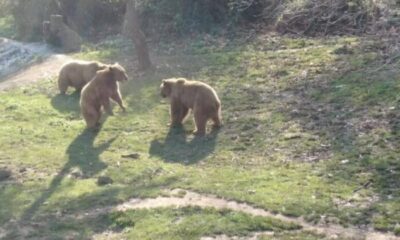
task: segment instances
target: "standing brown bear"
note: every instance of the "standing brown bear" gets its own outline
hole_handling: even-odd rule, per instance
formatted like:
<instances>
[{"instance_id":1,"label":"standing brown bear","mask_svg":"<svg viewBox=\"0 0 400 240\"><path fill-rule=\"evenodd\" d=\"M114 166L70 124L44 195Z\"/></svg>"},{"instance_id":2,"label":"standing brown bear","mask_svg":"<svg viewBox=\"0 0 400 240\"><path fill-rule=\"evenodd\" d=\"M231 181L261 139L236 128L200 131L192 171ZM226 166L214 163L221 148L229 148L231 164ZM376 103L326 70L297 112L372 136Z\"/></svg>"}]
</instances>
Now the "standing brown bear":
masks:
<instances>
[{"instance_id":1,"label":"standing brown bear","mask_svg":"<svg viewBox=\"0 0 400 240\"><path fill-rule=\"evenodd\" d=\"M70 87L74 87L77 91L81 91L81 90L95 75L98 70L104 69L108 66L100 62L92 61L91 62L85 61L76 61L65 64L61 69L58 78L58 86L61 94L65 94L69 86Z\"/></svg>"},{"instance_id":2,"label":"standing brown bear","mask_svg":"<svg viewBox=\"0 0 400 240\"><path fill-rule=\"evenodd\" d=\"M124 107L119 89L119 82L127 81L128 77L124 68L117 63L108 66L103 70L98 71L92 81L89 82L82 90L80 102L81 112L86 122L88 128L98 127L101 114L101 105L104 109L109 115L113 115L110 102L110 98L119 104L119 105L125 113L125 107Z\"/></svg>"},{"instance_id":3,"label":"standing brown bear","mask_svg":"<svg viewBox=\"0 0 400 240\"><path fill-rule=\"evenodd\" d=\"M161 96L170 98L170 105L171 125L181 125L188 114L190 108L193 112L196 129L193 134L200 135L204 135L206 131L206 125L208 120L211 119L214 123L214 127L219 127L222 125L221 116L221 104L216 92L213 88L206 84L198 81L190 81L183 78L173 78L162 80L161 89Z\"/></svg>"}]
</instances>

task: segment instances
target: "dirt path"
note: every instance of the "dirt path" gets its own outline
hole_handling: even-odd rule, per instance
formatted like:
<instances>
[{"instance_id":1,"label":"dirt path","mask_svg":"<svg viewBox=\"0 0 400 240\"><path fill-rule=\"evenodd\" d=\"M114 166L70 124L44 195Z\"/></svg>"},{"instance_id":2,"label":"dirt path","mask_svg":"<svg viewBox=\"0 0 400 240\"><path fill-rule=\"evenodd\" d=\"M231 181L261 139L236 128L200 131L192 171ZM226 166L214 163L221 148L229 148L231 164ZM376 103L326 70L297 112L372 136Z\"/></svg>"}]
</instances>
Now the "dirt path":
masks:
<instances>
[{"instance_id":1,"label":"dirt path","mask_svg":"<svg viewBox=\"0 0 400 240\"><path fill-rule=\"evenodd\" d=\"M39 80L57 75L58 72L63 64L72 60L72 58L65 55L52 55L44 60L43 62L30 66L26 69L20 71L7 78L7 76L4 80L0 80L0 91L2 91L19 86L34 82Z\"/></svg>"},{"instance_id":2,"label":"dirt path","mask_svg":"<svg viewBox=\"0 0 400 240\"><path fill-rule=\"evenodd\" d=\"M326 226L312 225L306 222L301 218L294 218L288 217L278 214L274 214L261 208L257 208L245 203L239 203L235 201L230 201L211 195L204 195L189 191L184 191L187 193L182 197L173 197L184 190L174 189L176 190L171 191L171 197L159 197L152 199L132 199L129 201L116 207L116 210L121 211L125 211L131 209L167 207L173 206L178 207L190 206L209 207L213 207L217 209L228 209L242 212L256 216L261 216L275 218L287 222L292 222L301 225L304 230L312 231L317 233L324 234L331 238L338 238L338 237L355 239L378 240L391 240L400 239L393 235L374 231L370 229L346 228L339 225L330 225Z\"/></svg>"},{"instance_id":3,"label":"dirt path","mask_svg":"<svg viewBox=\"0 0 400 240\"><path fill-rule=\"evenodd\" d=\"M302 218L287 217L280 214L275 214L269 211L260 208L254 207L248 204L224 199L213 195L206 195L180 189L175 189L166 193L171 196L143 199L135 198L114 207L100 208L84 213L84 215L75 217L80 218L102 214L114 211L125 211L133 209L155 208L166 207L175 207L177 208L190 206L207 207L212 207L218 209L230 209L230 210L243 212L251 215L275 218L287 222L291 222L302 226L304 230L326 235L329 239L344 239L342 238L358 240L400 240L400 237L396 237L394 234L378 232L372 229L368 229L353 227L346 228L342 226L334 224L324 225L313 225L307 222ZM223 235L219 236L201 238L204 240L215 240L238 239L244 239L239 237L230 237ZM262 235L271 235L271 232L258 232L245 239L256 239Z\"/></svg>"}]
</instances>

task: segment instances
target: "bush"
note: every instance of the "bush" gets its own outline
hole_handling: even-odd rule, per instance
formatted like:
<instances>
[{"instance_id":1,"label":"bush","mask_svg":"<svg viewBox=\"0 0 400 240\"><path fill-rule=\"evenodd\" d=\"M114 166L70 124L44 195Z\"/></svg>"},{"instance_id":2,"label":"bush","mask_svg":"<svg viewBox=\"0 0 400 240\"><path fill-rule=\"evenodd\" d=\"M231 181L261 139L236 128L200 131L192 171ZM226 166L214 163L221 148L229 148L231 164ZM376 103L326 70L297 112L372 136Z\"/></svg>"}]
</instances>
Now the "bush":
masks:
<instances>
[{"instance_id":1,"label":"bush","mask_svg":"<svg viewBox=\"0 0 400 240\"><path fill-rule=\"evenodd\" d=\"M211 32L226 27L247 26L251 23L274 26L280 33L295 33L303 35L326 35L349 34L362 34L382 16L382 9L389 4L391 0L372 1L364 0L241 0L141 0L138 9L143 20L143 29L147 30L148 35L158 35L185 34L193 32Z\"/></svg>"},{"instance_id":2,"label":"bush","mask_svg":"<svg viewBox=\"0 0 400 240\"><path fill-rule=\"evenodd\" d=\"M316 35L359 34L365 32L374 19L378 18L380 14L379 7L371 1L359 0L338 0L334 1L330 0L305 0L296 2L299 4L287 4L277 22L277 31L285 33L289 32L304 35Z\"/></svg>"},{"instance_id":3,"label":"bush","mask_svg":"<svg viewBox=\"0 0 400 240\"><path fill-rule=\"evenodd\" d=\"M137 6L136 8L140 16L142 27L147 36L154 38L186 35L195 32L207 32L211 33L227 29L233 29L238 26L247 27L251 24L256 23L262 27L266 25L273 26L281 33L295 33L303 35L325 35L348 34L362 34L383 17L387 18L390 5L397 4L391 0L257 0L136 0ZM96 37L100 34L107 34L120 32L126 8L126 0L0 0L0 4L9 6L3 9L11 8L16 21L18 36L25 39L39 38L41 31L41 23L51 14L58 13L64 16L65 23L80 34L89 38Z\"/></svg>"}]
</instances>

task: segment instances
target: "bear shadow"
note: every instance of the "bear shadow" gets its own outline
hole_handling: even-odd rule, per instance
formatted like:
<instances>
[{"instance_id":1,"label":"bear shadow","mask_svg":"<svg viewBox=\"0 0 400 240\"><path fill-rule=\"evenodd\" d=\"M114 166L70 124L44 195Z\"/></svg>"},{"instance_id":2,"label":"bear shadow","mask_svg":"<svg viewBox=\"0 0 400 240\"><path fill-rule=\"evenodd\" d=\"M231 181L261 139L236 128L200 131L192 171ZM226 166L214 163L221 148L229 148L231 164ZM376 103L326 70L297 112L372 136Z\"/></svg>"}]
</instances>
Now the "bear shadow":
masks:
<instances>
[{"instance_id":1,"label":"bear shadow","mask_svg":"<svg viewBox=\"0 0 400 240\"><path fill-rule=\"evenodd\" d=\"M105 150L107 150L117 137L116 136L99 145L95 147L94 144L94 140L101 130L102 125L96 130L86 128L81 134L77 136L74 140L68 147L66 151L66 155L68 156L68 162L65 166L65 169L70 169L74 167L78 167L81 171L83 178L87 178L91 177L104 169L108 166L103 162L101 161L100 156Z\"/></svg>"},{"instance_id":2,"label":"bear shadow","mask_svg":"<svg viewBox=\"0 0 400 240\"><path fill-rule=\"evenodd\" d=\"M107 168L107 164L100 160L100 156L104 151L108 149L110 145L114 142L117 137L112 138L98 146L94 146L95 139L99 132L91 129L86 129L74 139L68 147L65 154L68 156L68 160L63 167L52 180L49 186L31 205L21 216L22 221L30 221L34 215L41 206L47 201L60 185L63 179L69 176L71 177L72 172L75 168L79 169L79 174L78 178L85 179L89 178Z\"/></svg>"},{"instance_id":3,"label":"bear shadow","mask_svg":"<svg viewBox=\"0 0 400 240\"><path fill-rule=\"evenodd\" d=\"M79 113L80 111L79 100L80 102L80 92L78 91L74 91L74 92L68 95L69 94L58 94L51 99L51 103L52 107L62 113Z\"/></svg>"},{"instance_id":4,"label":"bear shadow","mask_svg":"<svg viewBox=\"0 0 400 240\"><path fill-rule=\"evenodd\" d=\"M218 136L218 129L213 129L211 133L210 133L205 136L199 136L187 135L183 126L177 127L171 127L163 143L157 139L153 140L150 145L149 154L152 156L160 156L164 161L169 162L180 163L186 165L194 164L210 155L215 150L216 140Z\"/></svg>"}]
</instances>

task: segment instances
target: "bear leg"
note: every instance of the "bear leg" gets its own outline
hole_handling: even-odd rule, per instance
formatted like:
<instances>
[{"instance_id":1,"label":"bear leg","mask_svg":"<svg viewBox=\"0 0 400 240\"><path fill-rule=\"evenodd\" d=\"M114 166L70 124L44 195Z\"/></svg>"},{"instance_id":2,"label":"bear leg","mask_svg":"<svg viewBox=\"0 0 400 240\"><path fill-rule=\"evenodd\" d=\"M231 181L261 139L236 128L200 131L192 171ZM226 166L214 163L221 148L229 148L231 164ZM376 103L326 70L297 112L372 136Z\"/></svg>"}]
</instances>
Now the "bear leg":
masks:
<instances>
[{"instance_id":1,"label":"bear leg","mask_svg":"<svg viewBox=\"0 0 400 240\"><path fill-rule=\"evenodd\" d=\"M218 128L222 127L221 112L220 108L218 108L218 109L213 115L212 117L211 115L211 118L214 124L213 126L214 128Z\"/></svg>"},{"instance_id":2,"label":"bear leg","mask_svg":"<svg viewBox=\"0 0 400 240\"><path fill-rule=\"evenodd\" d=\"M98 127L99 123L99 122L101 115L100 111L98 111L95 109L90 107L82 110L82 114L86 122L87 126L87 128L94 128Z\"/></svg>"},{"instance_id":3,"label":"bear leg","mask_svg":"<svg viewBox=\"0 0 400 240\"><path fill-rule=\"evenodd\" d=\"M63 95L67 93L66 92L68 88L69 84L68 79L64 78L65 77L60 76L58 80L58 85L60 93L61 94Z\"/></svg>"},{"instance_id":4,"label":"bear leg","mask_svg":"<svg viewBox=\"0 0 400 240\"><path fill-rule=\"evenodd\" d=\"M114 115L112 110L110 100L107 98L103 99L103 100L102 104L105 111L108 115L112 116Z\"/></svg>"},{"instance_id":5,"label":"bear leg","mask_svg":"<svg viewBox=\"0 0 400 240\"><path fill-rule=\"evenodd\" d=\"M196 129L192 132L196 135L202 136L205 135L206 131L206 124L208 119L203 112L199 110L195 110L194 113L194 119L196 127Z\"/></svg>"},{"instance_id":6,"label":"bear leg","mask_svg":"<svg viewBox=\"0 0 400 240\"><path fill-rule=\"evenodd\" d=\"M111 96L111 99L118 103L118 104L121 108L123 111L124 112L126 111L125 107L124 107L120 91L119 90L118 88Z\"/></svg>"},{"instance_id":7,"label":"bear leg","mask_svg":"<svg viewBox=\"0 0 400 240\"><path fill-rule=\"evenodd\" d=\"M179 116L177 120L178 122L182 124L187 116L189 112L189 108L188 108L184 106L182 106L180 112Z\"/></svg>"},{"instance_id":8,"label":"bear leg","mask_svg":"<svg viewBox=\"0 0 400 240\"><path fill-rule=\"evenodd\" d=\"M80 93L84 86L84 84L82 84L80 85L75 87L76 92Z\"/></svg>"},{"instance_id":9,"label":"bear leg","mask_svg":"<svg viewBox=\"0 0 400 240\"><path fill-rule=\"evenodd\" d=\"M171 116L171 126L177 126L181 125L183 120L186 116L188 112L188 109L182 105L182 104L177 101L172 101L171 104L170 112Z\"/></svg>"},{"instance_id":10,"label":"bear leg","mask_svg":"<svg viewBox=\"0 0 400 240\"><path fill-rule=\"evenodd\" d=\"M218 116L213 116L212 119L213 123L214 121L213 127L216 128L220 128L222 126L222 122L219 116L217 115Z\"/></svg>"}]
</instances>

